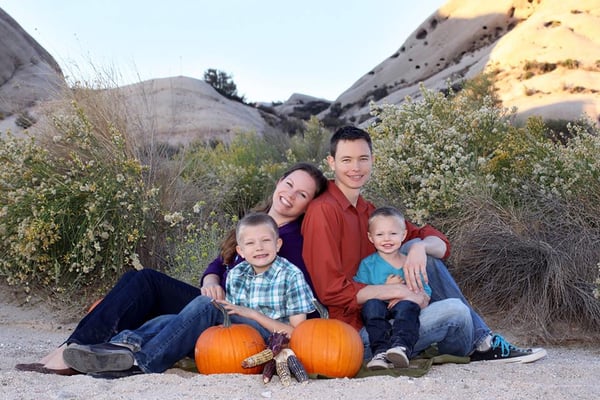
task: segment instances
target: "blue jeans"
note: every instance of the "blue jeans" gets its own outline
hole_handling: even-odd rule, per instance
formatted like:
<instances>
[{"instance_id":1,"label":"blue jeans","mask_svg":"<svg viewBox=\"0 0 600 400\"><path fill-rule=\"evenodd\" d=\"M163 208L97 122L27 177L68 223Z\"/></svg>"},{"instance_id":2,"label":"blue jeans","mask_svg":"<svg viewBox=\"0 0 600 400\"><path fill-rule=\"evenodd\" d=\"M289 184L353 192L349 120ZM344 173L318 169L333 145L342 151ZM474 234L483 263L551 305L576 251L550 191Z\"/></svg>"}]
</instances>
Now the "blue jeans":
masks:
<instances>
[{"instance_id":1,"label":"blue jeans","mask_svg":"<svg viewBox=\"0 0 600 400\"><path fill-rule=\"evenodd\" d=\"M136 329L148 320L163 314L177 314L192 300L200 294L200 289L151 269L142 269L144 270L126 272L97 306L81 320L74 331L65 343L92 344L108 342L114 335L125 329Z\"/></svg>"},{"instance_id":2,"label":"blue jeans","mask_svg":"<svg viewBox=\"0 0 600 400\"><path fill-rule=\"evenodd\" d=\"M187 356L194 357L195 345L199 336L206 329L223 323L223 314L211 304L211 298L204 296L198 296L177 314L159 316L147 322L136 330L126 330L116 335L111 339L111 343L125 343L131 345L134 350L134 356L140 369L147 373L157 373L162 372L171 367L178 361ZM269 331L253 320L233 315L230 322L237 324L246 324L256 328L266 342L270 335Z\"/></svg>"},{"instance_id":3,"label":"blue jeans","mask_svg":"<svg viewBox=\"0 0 600 400\"><path fill-rule=\"evenodd\" d=\"M411 357L414 346L418 339L420 325L419 320L420 308L418 304L410 301L401 301L396 304L390 309L388 309L388 302L377 299L371 299L363 304L361 313L365 328L369 336L370 347L373 354L379 354L393 347L401 346L405 348L407 356ZM390 319L393 320L390 324Z\"/></svg>"},{"instance_id":4,"label":"blue jeans","mask_svg":"<svg viewBox=\"0 0 600 400\"><path fill-rule=\"evenodd\" d=\"M438 349L441 354L449 354L459 356L466 356L471 352L473 339L473 322L468 308L464 303L457 299L446 299L432 303L425 308L421 310L419 318L420 325L419 332L419 338L414 346L413 355L416 355L429 347L433 344L437 344ZM369 337L364 326L359 332L365 347L364 359L370 359L373 355L370 349Z\"/></svg>"},{"instance_id":5,"label":"blue jeans","mask_svg":"<svg viewBox=\"0 0 600 400\"><path fill-rule=\"evenodd\" d=\"M443 261L437 258L427 256L426 268L429 282L432 292L430 304L446 299L453 298L461 300L469 309L471 315L473 328L473 339L471 351L475 349L491 332L491 330L468 302L454 279L451 275ZM413 243L421 239L414 239L403 244L400 250L405 254Z\"/></svg>"}]
</instances>

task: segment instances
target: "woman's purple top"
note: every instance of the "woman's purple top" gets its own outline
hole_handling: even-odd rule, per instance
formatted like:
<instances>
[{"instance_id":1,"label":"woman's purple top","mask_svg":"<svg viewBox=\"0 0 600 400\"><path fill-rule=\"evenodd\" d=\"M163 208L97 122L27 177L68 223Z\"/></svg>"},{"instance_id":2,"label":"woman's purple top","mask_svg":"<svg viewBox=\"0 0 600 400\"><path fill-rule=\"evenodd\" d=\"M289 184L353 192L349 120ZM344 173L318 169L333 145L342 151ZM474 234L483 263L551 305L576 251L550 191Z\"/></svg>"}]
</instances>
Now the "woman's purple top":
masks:
<instances>
[{"instance_id":1,"label":"woman's purple top","mask_svg":"<svg viewBox=\"0 0 600 400\"><path fill-rule=\"evenodd\" d=\"M302 258L302 254L303 238L301 234L301 218L283 225L279 229L279 235L283 242L278 255L285 258L296 266L302 271L305 279L315 294L313 285ZM217 274L220 278L220 284L225 291L226 278L228 271L243 260L238 254L231 265L225 265L221 256L218 257L209 264L200 281L200 287L206 274Z\"/></svg>"}]
</instances>

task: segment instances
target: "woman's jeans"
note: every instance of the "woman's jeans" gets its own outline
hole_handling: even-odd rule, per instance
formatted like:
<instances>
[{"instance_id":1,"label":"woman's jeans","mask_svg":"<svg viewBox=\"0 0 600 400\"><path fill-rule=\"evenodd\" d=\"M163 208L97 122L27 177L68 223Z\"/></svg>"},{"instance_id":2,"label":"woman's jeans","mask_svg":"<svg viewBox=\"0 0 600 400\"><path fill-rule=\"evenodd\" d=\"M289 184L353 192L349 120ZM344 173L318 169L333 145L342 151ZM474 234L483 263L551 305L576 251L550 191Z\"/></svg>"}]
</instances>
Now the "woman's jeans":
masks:
<instances>
[{"instance_id":1,"label":"woman's jeans","mask_svg":"<svg viewBox=\"0 0 600 400\"><path fill-rule=\"evenodd\" d=\"M162 372L171 367L178 361L186 356L194 357L195 346L198 338L207 328L223 324L223 314L211 302L211 298L204 296L198 296L187 305L178 315L162 315L147 322L136 330L126 330L113 337L111 343L127 343L133 350L136 361L141 370L147 373L155 373ZM266 342L271 333L255 321L250 319L232 315L231 322L235 324L244 324L253 326L261 335Z\"/></svg>"},{"instance_id":2,"label":"woman's jeans","mask_svg":"<svg viewBox=\"0 0 600 400\"><path fill-rule=\"evenodd\" d=\"M441 354L449 354L459 356L466 356L471 352L473 340L473 322L468 308L463 302L458 299L445 299L430 304L421 310L419 318L420 325L419 332L419 338L414 346L413 353L414 355L418 354L429 347L433 344L437 344L438 349ZM373 355L370 348L369 338L365 326L359 332L365 348L364 359L370 359Z\"/></svg>"},{"instance_id":3,"label":"woman's jeans","mask_svg":"<svg viewBox=\"0 0 600 400\"><path fill-rule=\"evenodd\" d=\"M125 273L111 290L93 310L81 320L74 331L65 343L92 344L108 342L114 335L126 329L136 329L150 319L163 314L177 314L191 301L200 294L200 289L151 269L145 269L138 271L130 271Z\"/></svg>"},{"instance_id":4,"label":"woman's jeans","mask_svg":"<svg viewBox=\"0 0 600 400\"><path fill-rule=\"evenodd\" d=\"M479 314L478 315L465 298L457 284L442 260L428 256L426 268L429 284L432 291L432 295L430 301L430 305L441 300L452 298L461 300L469 309L471 315L473 328L471 352L491 333L491 330L485 323ZM414 239L403 244L400 251L406 254L412 244L421 239Z\"/></svg>"}]
</instances>

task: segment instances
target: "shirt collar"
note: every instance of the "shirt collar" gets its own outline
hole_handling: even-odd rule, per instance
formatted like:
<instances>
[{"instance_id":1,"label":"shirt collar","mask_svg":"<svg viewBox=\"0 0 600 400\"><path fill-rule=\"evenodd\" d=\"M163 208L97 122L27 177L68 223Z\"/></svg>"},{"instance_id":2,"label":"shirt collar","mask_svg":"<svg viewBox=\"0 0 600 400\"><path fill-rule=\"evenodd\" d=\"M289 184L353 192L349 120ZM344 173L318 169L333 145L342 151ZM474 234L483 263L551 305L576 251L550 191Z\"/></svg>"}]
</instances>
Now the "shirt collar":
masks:
<instances>
[{"instance_id":1,"label":"shirt collar","mask_svg":"<svg viewBox=\"0 0 600 400\"><path fill-rule=\"evenodd\" d=\"M327 190L334 199L338 202L342 209L346 210L349 208L354 207L341 190L337 186L333 180L329 180L328 186ZM367 203L360 194L357 201L356 210L363 211L367 209Z\"/></svg>"},{"instance_id":2,"label":"shirt collar","mask_svg":"<svg viewBox=\"0 0 600 400\"><path fill-rule=\"evenodd\" d=\"M282 264L279 260L280 256L277 256L271 265L264 273L260 274L265 280L269 280L273 279L281 268ZM249 276L253 278L258 276L251 265L246 260L240 265L243 265L242 274Z\"/></svg>"}]
</instances>

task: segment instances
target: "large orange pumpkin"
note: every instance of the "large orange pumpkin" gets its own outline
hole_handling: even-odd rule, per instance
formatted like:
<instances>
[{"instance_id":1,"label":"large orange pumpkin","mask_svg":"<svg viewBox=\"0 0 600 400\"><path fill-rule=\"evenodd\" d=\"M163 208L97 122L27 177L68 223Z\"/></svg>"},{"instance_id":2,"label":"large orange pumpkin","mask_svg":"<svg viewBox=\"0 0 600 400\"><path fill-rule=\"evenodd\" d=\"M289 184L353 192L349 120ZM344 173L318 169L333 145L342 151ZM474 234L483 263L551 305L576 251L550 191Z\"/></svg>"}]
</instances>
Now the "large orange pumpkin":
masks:
<instances>
[{"instance_id":1,"label":"large orange pumpkin","mask_svg":"<svg viewBox=\"0 0 600 400\"><path fill-rule=\"evenodd\" d=\"M340 320L328 319L327 312L322 306L318 305L317 308L323 318L310 319L303 322L293 330L289 345L303 365L309 374L316 374L331 377L354 377L360 369L363 361L364 349L362 341L357 331L350 325Z\"/></svg>"},{"instance_id":2,"label":"large orange pumpkin","mask_svg":"<svg viewBox=\"0 0 600 400\"><path fill-rule=\"evenodd\" d=\"M203 374L235 373L250 374L258 374L262 372L263 364L253 368L243 368L241 363L244 359L265 349L266 345L264 340L258 331L249 325L239 324L232 324L227 311L217 302L213 301L214 305L221 310L224 316L224 325L209 327L198 337L195 347L195 360L198 371Z\"/></svg>"}]
</instances>

